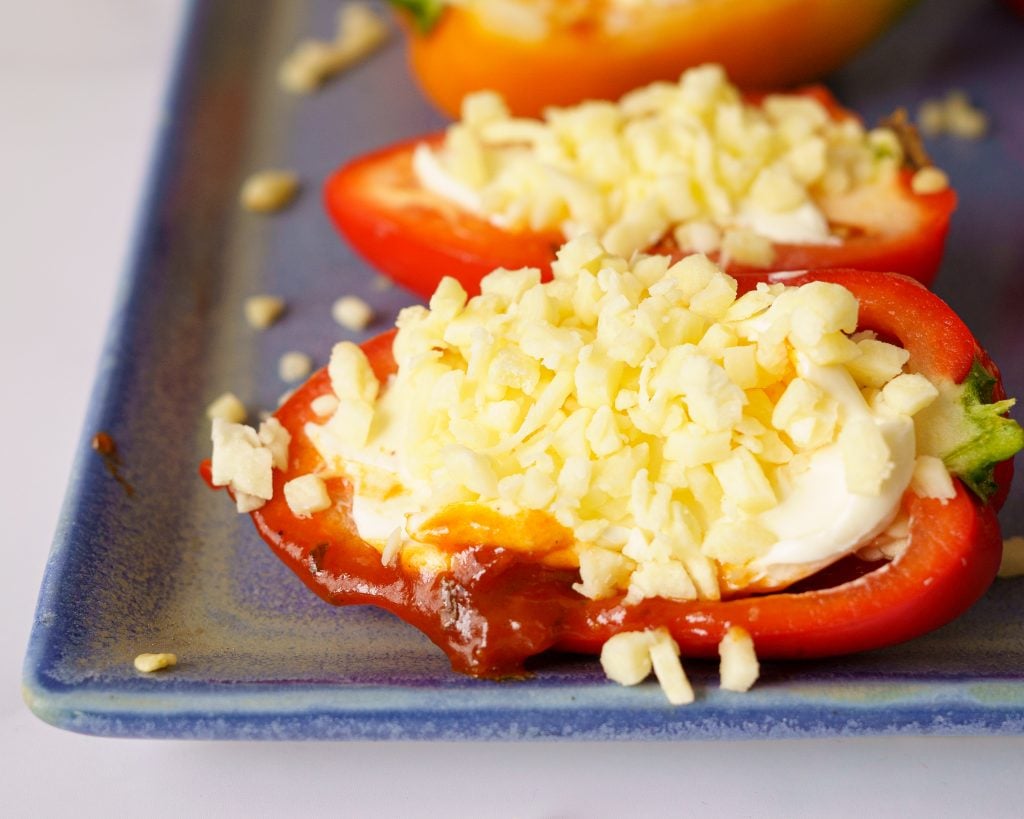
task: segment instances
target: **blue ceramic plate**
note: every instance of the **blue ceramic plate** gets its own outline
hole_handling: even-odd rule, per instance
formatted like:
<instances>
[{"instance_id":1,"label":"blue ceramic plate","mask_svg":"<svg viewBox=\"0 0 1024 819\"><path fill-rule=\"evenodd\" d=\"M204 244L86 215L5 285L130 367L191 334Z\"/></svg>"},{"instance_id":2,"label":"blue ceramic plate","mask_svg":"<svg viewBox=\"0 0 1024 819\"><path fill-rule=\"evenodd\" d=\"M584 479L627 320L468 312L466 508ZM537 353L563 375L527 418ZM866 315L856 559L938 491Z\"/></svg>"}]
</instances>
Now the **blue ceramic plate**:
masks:
<instances>
[{"instance_id":1,"label":"blue ceramic plate","mask_svg":"<svg viewBox=\"0 0 1024 819\"><path fill-rule=\"evenodd\" d=\"M442 654L415 630L371 607L335 609L312 596L258 539L248 518L235 515L223 494L208 491L196 472L209 447L204 406L223 390L232 389L252 408L272 408L286 387L275 375L278 356L294 348L323 357L340 335L328 307L337 296L356 292L377 307L380 331L411 298L398 289L386 290L334 234L321 210L318 183L341 161L379 145L443 125L410 84L398 41L318 94L299 99L276 89L275 67L299 37L332 31L335 1L301 4L194 4L132 267L123 287L42 591L26 666L27 702L40 717L64 728L101 735L233 738L563 738L587 739L786 737L880 733L1017 733L1024 730L1024 580L1000 581L967 616L931 635L902 646L827 662L767 664L756 688L745 696L718 692L712 664L689 663L699 700L688 708L671 708L654 683L627 690L607 682L593 660L549 656L523 682L485 683L451 673ZM962 86L992 115L992 135L976 143L939 139L930 146L962 195L938 289L960 311L1003 366L1010 393L1024 394L1024 105L1024 24L995 2L923 4L830 84L841 98L871 121L893 108ZM308 183L297 206L272 219L243 213L235 196L248 172L270 166L294 168ZM281 294L290 304L286 319L260 334L242 321L243 298L261 292ZM174 651L181 660L174 672L144 676L133 671L132 657L143 651ZM99 430L111 434L121 458L116 480L88 443ZM1004 512L1004 531L1024 534L1024 496L1017 490Z\"/></svg>"}]
</instances>

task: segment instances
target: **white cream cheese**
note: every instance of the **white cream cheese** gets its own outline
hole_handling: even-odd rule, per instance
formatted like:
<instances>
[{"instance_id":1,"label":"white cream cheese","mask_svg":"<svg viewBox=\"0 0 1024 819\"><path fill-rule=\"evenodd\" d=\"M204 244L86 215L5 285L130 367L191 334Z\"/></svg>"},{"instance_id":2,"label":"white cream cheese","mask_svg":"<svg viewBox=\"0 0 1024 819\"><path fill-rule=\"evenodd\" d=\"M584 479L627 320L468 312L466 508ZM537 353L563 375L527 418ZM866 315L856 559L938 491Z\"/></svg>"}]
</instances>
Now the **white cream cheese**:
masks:
<instances>
[{"instance_id":1,"label":"white cream cheese","mask_svg":"<svg viewBox=\"0 0 1024 819\"><path fill-rule=\"evenodd\" d=\"M737 220L740 225L777 243L793 244L836 245L842 244L842 240L830 232L828 221L820 209L809 201L797 207L786 211L772 211L752 203L745 203Z\"/></svg>"},{"instance_id":2,"label":"white cream cheese","mask_svg":"<svg viewBox=\"0 0 1024 819\"><path fill-rule=\"evenodd\" d=\"M765 555L755 560L750 567L771 581L786 582L788 576L803 576L857 550L886 529L898 512L901 499L909 484L915 467L915 438L913 420L906 416L886 417L871 411L846 368L813 366L805 356L798 356L798 371L800 375L820 387L838 404L845 421L855 418L868 418L879 427L891 454L891 470L876 495L857 494L848 488L842 452L838 442L822 447L814 453L807 468L794 474L785 468L779 471L781 501L777 506L761 514L758 521L778 538Z\"/></svg>"}]
</instances>

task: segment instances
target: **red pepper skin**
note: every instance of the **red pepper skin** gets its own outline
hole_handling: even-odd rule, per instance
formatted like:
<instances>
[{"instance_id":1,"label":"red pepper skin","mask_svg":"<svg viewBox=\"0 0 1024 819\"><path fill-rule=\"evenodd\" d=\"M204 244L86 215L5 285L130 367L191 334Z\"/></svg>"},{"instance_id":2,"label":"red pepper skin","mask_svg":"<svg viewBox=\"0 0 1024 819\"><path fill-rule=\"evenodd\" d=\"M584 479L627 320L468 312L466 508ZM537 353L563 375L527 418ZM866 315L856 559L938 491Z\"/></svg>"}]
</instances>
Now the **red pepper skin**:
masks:
<instances>
[{"instance_id":1,"label":"red pepper skin","mask_svg":"<svg viewBox=\"0 0 1024 819\"><path fill-rule=\"evenodd\" d=\"M305 520L293 517L283 497L283 483L316 468L320 458L302 431L305 423L316 419L308 405L312 399L331 390L328 376L322 369L275 413L292 435L288 471L274 473L274 497L251 515L262 537L313 591L333 604L371 603L389 610L421 630L447 653L455 670L479 676L518 675L526 658L550 648L595 653L615 632L667 626L686 656L714 656L723 633L732 625L742 625L752 636L760 658L822 657L888 646L933 630L961 614L984 593L997 571L1003 547L994 503L983 504L957 481L957 496L945 504L907 494L904 500L910 514L910 545L902 557L854 579L830 587L719 601L674 601L651 599L626 607L619 598L593 602L572 591L576 571L552 568L494 544L472 544L454 551L451 571L429 577L400 565L382 566L379 552L359 538L347 510L351 488L343 478L327 481L334 506ZM971 334L950 308L914 280L892 274L843 270L811 273L787 279L790 285L823 279L847 286L860 300L860 326L902 343L919 373L960 381L976 359L992 367ZM378 377L384 379L396 369L391 350L393 331L370 341L363 347Z\"/></svg>"},{"instance_id":2,"label":"red pepper skin","mask_svg":"<svg viewBox=\"0 0 1024 819\"><path fill-rule=\"evenodd\" d=\"M478 293L481 278L496 268L537 267L547 278L557 250L565 241L560 232L508 231L421 187L412 167L413 150L420 141L436 147L443 140L443 133L403 142L362 156L335 171L324 186L324 206L338 230L371 265L420 296L429 299L443 276L454 276L471 295ZM854 233L837 246L776 244L771 270L812 270L844 268L901 272L927 284L933 280L940 264L951 215L957 203L953 189L926 195L914 194L911 188L912 171L902 169L882 200L870 202L874 225ZM850 116L825 89L816 86L801 91L823 103L837 119ZM725 270L736 277L765 273L766 268L756 268L733 262ZM679 257L686 255L672 243L664 242L650 250Z\"/></svg>"}]
</instances>

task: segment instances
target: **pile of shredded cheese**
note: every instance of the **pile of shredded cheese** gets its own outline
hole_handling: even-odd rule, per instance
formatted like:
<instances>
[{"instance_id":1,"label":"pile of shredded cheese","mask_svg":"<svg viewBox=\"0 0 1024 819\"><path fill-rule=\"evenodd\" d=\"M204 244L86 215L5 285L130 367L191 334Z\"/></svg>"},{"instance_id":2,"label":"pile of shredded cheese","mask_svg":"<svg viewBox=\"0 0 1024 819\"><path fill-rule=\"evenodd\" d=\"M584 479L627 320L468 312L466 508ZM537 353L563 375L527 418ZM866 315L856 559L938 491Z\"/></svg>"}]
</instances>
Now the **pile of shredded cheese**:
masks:
<instances>
[{"instance_id":1,"label":"pile of shredded cheese","mask_svg":"<svg viewBox=\"0 0 1024 819\"><path fill-rule=\"evenodd\" d=\"M772 243L835 244L842 240L831 231L827 215L830 202L864 187L889 181L903 162L903 151L895 132L882 128L867 132L854 118L834 118L814 96L793 94L770 94L757 105L747 104L719 66L708 65L686 71L677 83L659 82L629 93L618 102L588 102L569 108L549 108L543 120L511 117L499 94L484 91L465 98L461 121L450 127L438 151L420 144L413 162L422 185L505 228L538 230L555 229L570 237L586 232L597 234L608 251L627 257L670 236L683 250L722 254L722 259L766 267L773 259Z\"/></svg>"}]
</instances>

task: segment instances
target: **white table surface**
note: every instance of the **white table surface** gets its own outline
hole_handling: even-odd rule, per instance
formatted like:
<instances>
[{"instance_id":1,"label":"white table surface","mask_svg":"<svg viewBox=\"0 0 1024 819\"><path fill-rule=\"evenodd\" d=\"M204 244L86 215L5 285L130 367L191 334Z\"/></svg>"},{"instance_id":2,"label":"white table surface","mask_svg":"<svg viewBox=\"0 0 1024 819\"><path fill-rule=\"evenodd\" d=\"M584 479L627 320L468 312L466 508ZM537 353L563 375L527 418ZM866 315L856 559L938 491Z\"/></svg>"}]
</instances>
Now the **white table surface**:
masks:
<instances>
[{"instance_id":1,"label":"white table surface","mask_svg":"<svg viewBox=\"0 0 1024 819\"><path fill-rule=\"evenodd\" d=\"M184 4L178 0L39 0L5 5L0 37L0 213L0 305L0 371L4 388L0 426L4 439L0 488L3 527L0 608L0 812L7 816L104 815L327 815L552 817L695 814L709 816L1019 816L1024 737L902 738L657 744L514 743L273 743L116 740L79 736L47 726L31 714L20 699L21 667L40 580L65 487L118 279L124 266Z\"/></svg>"}]
</instances>

